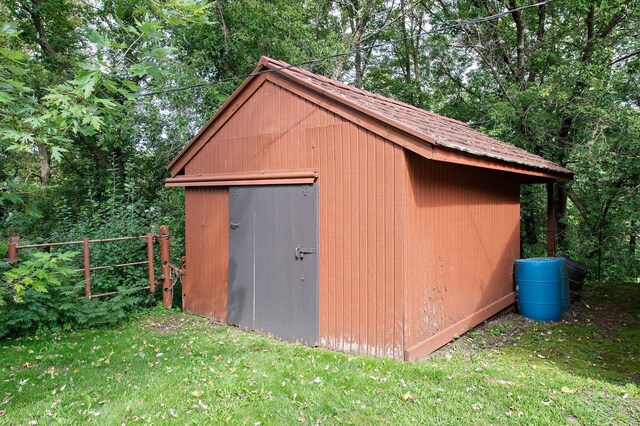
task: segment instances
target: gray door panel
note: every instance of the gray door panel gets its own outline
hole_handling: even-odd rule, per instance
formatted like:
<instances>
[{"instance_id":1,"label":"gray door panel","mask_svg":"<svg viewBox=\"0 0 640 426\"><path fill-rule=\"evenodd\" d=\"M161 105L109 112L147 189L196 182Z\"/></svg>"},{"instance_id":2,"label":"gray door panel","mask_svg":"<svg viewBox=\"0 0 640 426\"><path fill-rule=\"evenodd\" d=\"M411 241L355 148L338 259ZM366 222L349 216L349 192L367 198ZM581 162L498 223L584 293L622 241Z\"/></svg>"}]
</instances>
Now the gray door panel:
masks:
<instances>
[{"instance_id":1,"label":"gray door panel","mask_svg":"<svg viewBox=\"0 0 640 426\"><path fill-rule=\"evenodd\" d=\"M241 223L230 231L229 280L229 322L245 328L259 330L284 339L316 344L318 337L318 204L317 185L279 185L274 186L230 187L230 220L233 224L235 219L252 222L245 226ZM296 246L311 252L296 257Z\"/></svg>"},{"instance_id":2,"label":"gray door panel","mask_svg":"<svg viewBox=\"0 0 640 426\"><path fill-rule=\"evenodd\" d=\"M254 269L248 265L254 265L255 251L255 209L253 205L253 191L247 191L247 187L231 187L230 192L230 206L229 273L228 306L227 319L229 323L248 329L254 329L253 316L253 303L255 294L254 287Z\"/></svg>"}]
</instances>

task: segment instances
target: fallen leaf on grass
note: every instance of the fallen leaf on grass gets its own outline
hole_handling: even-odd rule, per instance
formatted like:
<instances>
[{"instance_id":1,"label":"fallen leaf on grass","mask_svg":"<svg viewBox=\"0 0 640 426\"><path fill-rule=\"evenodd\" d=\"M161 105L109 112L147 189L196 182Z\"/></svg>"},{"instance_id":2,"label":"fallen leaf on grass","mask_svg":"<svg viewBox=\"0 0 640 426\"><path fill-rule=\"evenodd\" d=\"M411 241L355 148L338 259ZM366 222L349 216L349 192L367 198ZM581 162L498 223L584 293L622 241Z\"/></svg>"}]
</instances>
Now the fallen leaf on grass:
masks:
<instances>
[{"instance_id":1,"label":"fallen leaf on grass","mask_svg":"<svg viewBox=\"0 0 640 426\"><path fill-rule=\"evenodd\" d=\"M412 395L410 391L407 391L403 396L403 400L410 400L414 402L418 400L417 399L416 397Z\"/></svg>"}]
</instances>

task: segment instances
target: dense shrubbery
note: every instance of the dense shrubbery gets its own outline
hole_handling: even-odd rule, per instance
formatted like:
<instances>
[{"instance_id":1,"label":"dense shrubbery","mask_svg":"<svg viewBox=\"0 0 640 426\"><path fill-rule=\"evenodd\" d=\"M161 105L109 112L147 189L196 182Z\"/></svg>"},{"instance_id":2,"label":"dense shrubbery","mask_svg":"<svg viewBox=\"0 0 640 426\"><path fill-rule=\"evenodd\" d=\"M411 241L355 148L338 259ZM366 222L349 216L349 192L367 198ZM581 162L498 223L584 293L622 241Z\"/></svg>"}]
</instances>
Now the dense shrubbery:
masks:
<instances>
[{"instance_id":1,"label":"dense shrubbery","mask_svg":"<svg viewBox=\"0 0 640 426\"><path fill-rule=\"evenodd\" d=\"M84 297L84 279L82 273L74 273L73 270L82 268L81 245L51 247L49 253L33 248L20 251L19 260L13 267L6 261L0 263L3 275L0 306L0 337L32 331L52 331L74 327L94 326L112 324L126 317L129 313L154 305L158 300L159 295L151 295L140 287L149 285L146 265L93 271L91 275L92 294L117 291L116 295L93 299L90 303ZM176 231L171 240L173 256L176 263L183 251L182 232L182 211L178 209L173 216L162 215L160 207L147 207L150 203L142 199L135 199L140 193L128 184L112 191L110 196L101 203L89 203L81 208L77 216L70 215L68 208L63 207L54 215L52 211L49 219L58 220L55 230L46 237L46 241L69 241L80 240L84 237L96 239L126 236L141 236L149 232L157 232L160 224L167 224ZM146 239L91 244L90 249L91 266L103 266L147 260ZM180 302L180 288L176 288L175 304ZM156 244L156 266L160 263ZM156 267L156 274L160 275L160 269Z\"/></svg>"}]
</instances>

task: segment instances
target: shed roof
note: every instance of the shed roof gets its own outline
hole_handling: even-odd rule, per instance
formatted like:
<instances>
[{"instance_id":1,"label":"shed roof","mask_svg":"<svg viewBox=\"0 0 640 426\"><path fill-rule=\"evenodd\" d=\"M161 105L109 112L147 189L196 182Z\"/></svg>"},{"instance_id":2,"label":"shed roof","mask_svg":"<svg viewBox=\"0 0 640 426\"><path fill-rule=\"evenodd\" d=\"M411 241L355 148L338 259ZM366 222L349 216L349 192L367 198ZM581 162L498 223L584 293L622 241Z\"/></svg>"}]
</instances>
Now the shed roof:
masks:
<instances>
[{"instance_id":1,"label":"shed roof","mask_svg":"<svg viewBox=\"0 0 640 426\"><path fill-rule=\"evenodd\" d=\"M479 157L549 172L555 175L571 177L575 172L511 144L500 141L485 134L460 121L446 117L376 94L321 76L281 61L263 56L249 79L255 78L255 75L265 72L275 72L304 86L373 117L396 129L410 133L427 144L439 146ZM202 131L189 142L166 168L171 168L187 154L194 155L196 150L190 150ZM215 115L203 129L207 127L215 119ZM220 110L230 103L228 101ZM231 98L235 97L239 90Z\"/></svg>"}]
</instances>

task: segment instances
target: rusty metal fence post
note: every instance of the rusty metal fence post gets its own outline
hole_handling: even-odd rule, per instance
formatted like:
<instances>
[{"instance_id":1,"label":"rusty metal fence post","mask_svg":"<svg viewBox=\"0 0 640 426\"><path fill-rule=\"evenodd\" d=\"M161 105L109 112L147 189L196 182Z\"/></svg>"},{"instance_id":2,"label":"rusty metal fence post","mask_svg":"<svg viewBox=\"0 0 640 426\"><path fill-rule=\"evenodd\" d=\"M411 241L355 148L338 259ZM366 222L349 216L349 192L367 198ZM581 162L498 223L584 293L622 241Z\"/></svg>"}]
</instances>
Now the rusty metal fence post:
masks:
<instances>
[{"instance_id":1,"label":"rusty metal fence post","mask_svg":"<svg viewBox=\"0 0 640 426\"><path fill-rule=\"evenodd\" d=\"M160 226L159 236L150 233L140 236L120 237L91 240L87 237L74 241L19 245L20 239L18 235L14 234L10 236L6 254L9 262L15 266L18 260L20 249L39 249L69 245L83 245L83 268L73 270L84 274L84 295L78 298L86 297L90 301L95 298L117 294L116 291L97 294L92 294L91 283L91 271L101 270L140 265L148 265L148 286L141 286L142 290L149 289L151 293L155 292L158 281L162 279L163 301L164 307L171 308L173 295L173 283L171 278L172 270L176 271L176 279L184 274L184 259L180 269L171 264L170 253L169 230L168 226ZM147 248L147 260L113 265L91 266L90 257L90 244L95 243L130 240L145 239ZM155 271L154 246L159 241L162 270L162 275L156 278Z\"/></svg>"},{"instance_id":2,"label":"rusty metal fence post","mask_svg":"<svg viewBox=\"0 0 640 426\"><path fill-rule=\"evenodd\" d=\"M171 308L172 304L173 288L172 290L170 275L171 272L170 267L170 254L169 229L166 225L160 227L160 250L162 266L163 284L163 295L162 293L164 307Z\"/></svg>"},{"instance_id":3,"label":"rusty metal fence post","mask_svg":"<svg viewBox=\"0 0 640 426\"><path fill-rule=\"evenodd\" d=\"M17 234L13 234L10 238L8 247L7 252L7 257L9 261L13 263L13 262L17 261L18 257L18 253L19 237Z\"/></svg>"},{"instance_id":4,"label":"rusty metal fence post","mask_svg":"<svg viewBox=\"0 0 640 426\"><path fill-rule=\"evenodd\" d=\"M91 269L90 265L89 250L89 238L85 237L82 241L83 247L83 265L85 284L85 296L91 301L91 292L90 273Z\"/></svg>"},{"instance_id":5,"label":"rusty metal fence post","mask_svg":"<svg viewBox=\"0 0 640 426\"><path fill-rule=\"evenodd\" d=\"M152 233L147 233L146 236L147 245L148 265L148 275L150 291L151 293L155 293L156 287L154 265L154 253L153 251L154 237Z\"/></svg>"}]
</instances>

